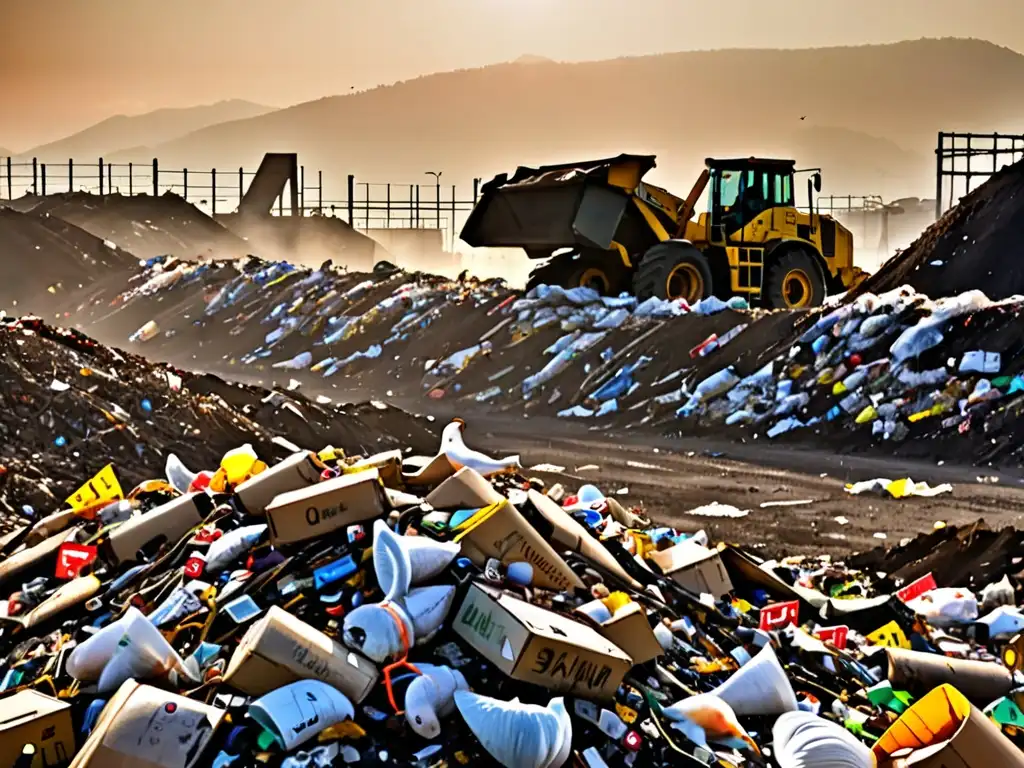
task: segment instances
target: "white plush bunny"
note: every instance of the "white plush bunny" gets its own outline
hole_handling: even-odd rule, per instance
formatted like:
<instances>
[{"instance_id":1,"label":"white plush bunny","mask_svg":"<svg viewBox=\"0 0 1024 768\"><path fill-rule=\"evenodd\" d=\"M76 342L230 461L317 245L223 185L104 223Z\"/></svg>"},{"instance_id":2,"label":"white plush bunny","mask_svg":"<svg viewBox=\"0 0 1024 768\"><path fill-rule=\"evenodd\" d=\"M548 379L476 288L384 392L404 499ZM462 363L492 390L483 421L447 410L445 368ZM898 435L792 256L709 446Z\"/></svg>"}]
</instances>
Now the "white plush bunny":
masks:
<instances>
[{"instance_id":1,"label":"white plush bunny","mask_svg":"<svg viewBox=\"0 0 1024 768\"><path fill-rule=\"evenodd\" d=\"M344 618L343 637L347 645L379 663L406 652L411 646L429 639L440 627L450 609L455 592L455 586L432 586L412 589L412 583L435 576L454 560L460 549L459 545L436 542L425 538L400 536L391 531L383 520L377 520L374 525L373 558L378 581L386 595L382 603L359 606Z\"/></svg>"},{"instance_id":2,"label":"white plush bunny","mask_svg":"<svg viewBox=\"0 0 1024 768\"><path fill-rule=\"evenodd\" d=\"M420 674L408 687L405 696L405 716L411 728L421 737L431 739L438 737L441 732L440 720L453 712L455 708L455 692L461 690L468 690L468 684L461 672L448 667L417 663L416 668Z\"/></svg>"}]
</instances>

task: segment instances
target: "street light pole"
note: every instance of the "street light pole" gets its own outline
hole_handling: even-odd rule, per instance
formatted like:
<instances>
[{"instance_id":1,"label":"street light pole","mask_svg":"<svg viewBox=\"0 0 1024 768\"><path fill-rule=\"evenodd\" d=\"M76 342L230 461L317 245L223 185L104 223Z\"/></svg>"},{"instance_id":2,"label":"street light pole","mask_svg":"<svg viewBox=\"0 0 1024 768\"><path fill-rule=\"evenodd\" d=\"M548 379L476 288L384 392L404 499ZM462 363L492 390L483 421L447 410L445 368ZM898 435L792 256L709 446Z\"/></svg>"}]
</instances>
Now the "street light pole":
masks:
<instances>
[{"instance_id":1,"label":"street light pole","mask_svg":"<svg viewBox=\"0 0 1024 768\"><path fill-rule=\"evenodd\" d=\"M436 227L439 231L441 229L440 224L440 179L443 172L437 172L429 171L424 173L427 175L431 175L435 177L436 187L435 193L436 197L436 216L435 221Z\"/></svg>"}]
</instances>

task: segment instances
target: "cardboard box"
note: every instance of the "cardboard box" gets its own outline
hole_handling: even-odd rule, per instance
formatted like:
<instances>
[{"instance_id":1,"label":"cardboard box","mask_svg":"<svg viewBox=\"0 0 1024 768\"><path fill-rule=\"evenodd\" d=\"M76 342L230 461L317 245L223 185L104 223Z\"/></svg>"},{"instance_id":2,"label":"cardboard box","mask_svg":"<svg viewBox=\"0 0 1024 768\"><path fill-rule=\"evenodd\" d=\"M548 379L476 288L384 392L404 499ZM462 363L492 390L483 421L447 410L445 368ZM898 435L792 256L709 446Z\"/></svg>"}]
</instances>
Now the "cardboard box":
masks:
<instances>
[{"instance_id":1,"label":"cardboard box","mask_svg":"<svg viewBox=\"0 0 1024 768\"><path fill-rule=\"evenodd\" d=\"M504 497L481 475L470 467L464 467L452 476L445 480L426 496L425 501L438 510L452 511L483 508L502 501Z\"/></svg>"},{"instance_id":2,"label":"cardboard box","mask_svg":"<svg viewBox=\"0 0 1024 768\"><path fill-rule=\"evenodd\" d=\"M378 670L372 662L346 648L318 630L277 606L272 606L265 616L248 629L232 656L225 672L225 682L242 692L257 697L300 679L320 680L333 686L357 704L364 700L378 680Z\"/></svg>"},{"instance_id":3,"label":"cardboard box","mask_svg":"<svg viewBox=\"0 0 1024 768\"><path fill-rule=\"evenodd\" d=\"M389 510L386 495L377 470L372 469L355 474L348 474L305 488L280 494L265 508L271 541L275 546L305 541L347 526L386 515Z\"/></svg>"},{"instance_id":4,"label":"cardboard box","mask_svg":"<svg viewBox=\"0 0 1024 768\"><path fill-rule=\"evenodd\" d=\"M633 665L633 660L622 650L590 627L566 617L533 605L483 584L473 582L457 611L454 623L455 632L505 674L514 679L539 685L554 693L569 693L593 700L612 700L623 678Z\"/></svg>"},{"instance_id":5,"label":"cardboard box","mask_svg":"<svg viewBox=\"0 0 1024 768\"><path fill-rule=\"evenodd\" d=\"M277 496L283 493L311 486L320 481L321 473L327 466L320 462L314 452L304 451L292 455L261 473L239 485L235 490L236 497L244 510L252 515L264 516L267 505Z\"/></svg>"},{"instance_id":6,"label":"cardboard box","mask_svg":"<svg viewBox=\"0 0 1024 768\"><path fill-rule=\"evenodd\" d=\"M646 611L640 603L632 602L620 609L613 617L599 626L598 631L602 636L620 648L632 659L634 664L641 664L665 654L665 652L658 641L648 620Z\"/></svg>"},{"instance_id":7,"label":"cardboard box","mask_svg":"<svg viewBox=\"0 0 1024 768\"><path fill-rule=\"evenodd\" d=\"M697 594L708 593L717 599L732 591L733 586L718 551L709 549L694 542L685 541L667 549L653 552L648 556L673 580Z\"/></svg>"},{"instance_id":8,"label":"cardboard box","mask_svg":"<svg viewBox=\"0 0 1024 768\"><path fill-rule=\"evenodd\" d=\"M212 755L204 755L214 735L226 716L226 711L128 679L118 690L104 708L97 723L82 749L71 764L70 768L196 768L211 764Z\"/></svg>"},{"instance_id":9,"label":"cardboard box","mask_svg":"<svg viewBox=\"0 0 1024 768\"><path fill-rule=\"evenodd\" d=\"M0 765L9 766L19 757L25 744L32 743L38 748L30 768L67 764L76 751L70 704L31 689L26 689L0 700Z\"/></svg>"},{"instance_id":10,"label":"cardboard box","mask_svg":"<svg viewBox=\"0 0 1024 768\"><path fill-rule=\"evenodd\" d=\"M118 564L136 559L138 551L155 538L163 535L172 546L213 511L213 504L210 496L205 493L192 493L184 495L151 510L140 516L132 518L111 531L109 538L109 546Z\"/></svg>"},{"instance_id":11,"label":"cardboard box","mask_svg":"<svg viewBox=\"0 0 1024 768\"><path fill-rule=\"evenodd\" d=\"M507 565L514 562L525 562L533 566L533 582L535 586L558 590L569 590L583 586L582 582L550 544L529 523L510 502L503 498L500 501L480 511L458 528L455 541L470 544L462 552L479 566L484 566L487 558L495 558Z\"/></svg>"}]
</instances>

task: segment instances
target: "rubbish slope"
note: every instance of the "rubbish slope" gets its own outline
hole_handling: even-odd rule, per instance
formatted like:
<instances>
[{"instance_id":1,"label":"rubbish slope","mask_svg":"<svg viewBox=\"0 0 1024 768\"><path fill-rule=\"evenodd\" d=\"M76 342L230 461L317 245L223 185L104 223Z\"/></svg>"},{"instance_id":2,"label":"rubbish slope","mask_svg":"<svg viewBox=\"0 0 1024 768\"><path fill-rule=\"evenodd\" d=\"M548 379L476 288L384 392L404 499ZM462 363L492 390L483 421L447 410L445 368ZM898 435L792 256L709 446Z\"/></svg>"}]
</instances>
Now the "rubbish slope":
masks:
<instances>
[{"instance_id":1,"label":"rubbish slope","mask_svg":"<svg viewBox=\"0 0 1024 768\"><path fill-rule=\"evenodd\" d=\"M107 463L115 461L127 486L161 471L169 453L176 452L204 463L218 459L228 449L247 442L268 458L286 456L290 450L274 438L287 434L288 440L335 445L339 450L371 453L398 447L423 447L433 443L435 431L430 424L382 403L348 406L310 401L298 392L276 391L229 383L209 375L196 375L168 366L154 365L137 356L108 348L75 331L55 329L34 318L8 319L0 325L0 380L5 381L0 397L0 508L8 525L23 514L36 515L62 502L76 490L83 475L92 476Z\"/></svg>"},{"instance_id":2,"label":"rubbish slope","mask_svg":"<svg viewBox=\"0 0 1024 768\"><path fill-rule=\"evenodd\" d=\"M907 285L935 299L952 296L971 290L979 290L995 301L1024 292L1024 261L1020 256L1020 233L1024 228L1024 160L1003 168L981 186L967 195L938 221L927 229L910 247L890 260L851 294L851 298L866 292L882 293Z\"/></svg>"},{"instance_id":3,"label":"rubbish slope","mask_svg":"<svg viewBox=\"0 0 1024 768\"><path fill-rule=\"evenodd\" d=\"M97 195L81 192L43 196L27 196L4 203L15 210L45 214L69 222L103 240L108 240L141 259L167 254L185 258L206 258L216 254L222 257L241 257L252 251L244 239L234 234L176 194L169 192L155 198L150 195Z\"/></svg>"},{"instance_id":4,"label":"rubbish slope","mask_svg":"<svg viewBox=\"0 0 1024 768\"><path fill-rule=\"evenodd\" d=\"M0 282L0 308L55 302L61 297L88 289L95 281L116 274L116 281L123 283L138 264L134 255L119 248L111 241L105 241L72 224L45 214L23 213L0 206L0 261L3 278Z\"/></svg>"}]
</instances>

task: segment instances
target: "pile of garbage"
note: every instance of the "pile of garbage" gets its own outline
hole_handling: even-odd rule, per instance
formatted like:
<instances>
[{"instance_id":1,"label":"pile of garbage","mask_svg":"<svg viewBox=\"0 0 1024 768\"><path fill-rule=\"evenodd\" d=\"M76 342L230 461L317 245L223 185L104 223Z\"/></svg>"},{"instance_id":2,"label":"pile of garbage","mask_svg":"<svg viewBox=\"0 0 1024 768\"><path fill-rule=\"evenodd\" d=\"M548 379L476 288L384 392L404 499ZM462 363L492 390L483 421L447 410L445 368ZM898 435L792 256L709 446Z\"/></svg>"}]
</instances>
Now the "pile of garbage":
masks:
<instances>
[{"instance_id":1,"label":"pile of garbage","mask_svg":"<svg viewBox=\"0 0 1024 768\"><path fill-rule=\"evenodd\" d=\"M982 185L969 193L922 234L911 246L888 261L850 296L855 297L862 293L882 293L907 285L933 298L949 297L972 290L980 290L994 300L1024 294L1024 266L1017 257L1019 233L1024 225L1024 162L1017 162L1003 168Z\"/></svg>"},{"instance_id":2,"label":"pile of garbage","mask_svg":"<svg viewBox=\"0 0 1024 768\"><path fill-rule=\"evenodd\" d=\"M953 529L862 557L870 568L807 556L766 562L734 545L711 546L705 533L659 527L590 485L571 491L524 476L517 456L496 458L467 446L464 421L449 423L434 455L347 455L333 448L296 451L277 464L266 463L251 445L233 448L210 466L169 454L163 469L124 493L115 481L125 465L108 465L39 520L2 539L0 570L0 753L11 765L138 766L506 766L539 768L659 765L890 768L908 765L1022 765L1024 625L1010 577L1021 541L978 573L950 586L940 571L906 581L895 575L927 561L934 547L971 547Z\"/></svg>"},{"instance_id":3,"label":"pile of garbage","mask_svg":"<svg viewBox=\"0 0 1024 768\"><path fill-rule=\"evenodd\" d=\"M741 299L724 302L711 297L690 308L686 303L651 300L639 305L633 297L602 297L586 287L570 290L541 286L522 298L499 281L453 280L395 271L367 275L343 274L326 265L315 271L248 258L243 261L195 264L176 260L153 260L116 299L88 302L73 313L75 322L104 337L124 333L147 354L177 360L190 354L189 364L217 368L238 366L275 376L289 375L313 388L384 389L404 397L465 398L508 405L523 401L561 411L574 385L578 388L596 367L660 346L664 351L648 372L654 381L663 365L676 365L678 342L692 339L701 360L731 343L753 317ZM668 321L686 318L686 329ZM552 397L554 390L566 390L566 398Z\"/></svg>"},{"instance_id":4,"label":"pile of garbage","mask_svg":"<svg viewBox=\"0 0 1024 768\"><path fill-rule=\"evenodd\" d=\"M252 251L252 247L242 237L233 233L177 194L166 192L156 197L145 194L113 194L99 195L86 192L72 192L37 196L27 195L4 203L10 208L70 224L135 255L136 259L146 259L169 253L188 258L214 255L240 257Z\"/></svg>"},{"instance_id":5,"label":"pile of garbage","mask_svg":"<svg viewBox=\"0 0 1024 768\"><path fill-rule=\"evenodd\" d=\"M1020 460L1021 441L1017 419L1024 401L1024 346L1018 321L1024 300L1019 297L992 302L978 290L934 301L906 287L880 295L867 294L820 315L789 348L750 375L742 376L728 366L698 381L687 381L677 390L658 399L662 405L678 404L677 417L747 427L772 439L798 429L840 435L848 443L863 434L865 441L937 445L949 437L960 456L970 455L977 461Z\"/></svg>"},{"instance_id":6,"label":"pile of garbage","mask_svg":"<svg viewBox=\"0 0 1024 768\"><path fill-rule=\"evenodd\" d=\"M0 284L0 307L34 306L51 303L59 298L87 287L100 278L113 275L123 284L137 264L135 257L119 248L111 241L98 238L59 218L19 212L0 206L0 263L4 267Z\"/></svg>"},{"instance_id":7,"label":"pile of garbage","mask_svg":"<svg viewBox=\"0 0 1024 768\"><path fill-rule=\"evenodd\" d=\"M133 486L161 468L170 453L180 452L202 462L214 462L227 448L248 443L269 459L290 455L296 440L335 445L341 449L360 451L409 446L423 449L437 438L431 423L379 402L340 406L323 397L314 401L286 388L274 391L226 382L211 375L197 375L166 365L154 365L138 356L108 348L77 331L52 327L35 317L5 317L0 313L0 502L0 529L5 530L25 517L36 518L75 490L84 476L91 476L112 460L124 467L120 481Z\"/></svg>"}]
</instances>

